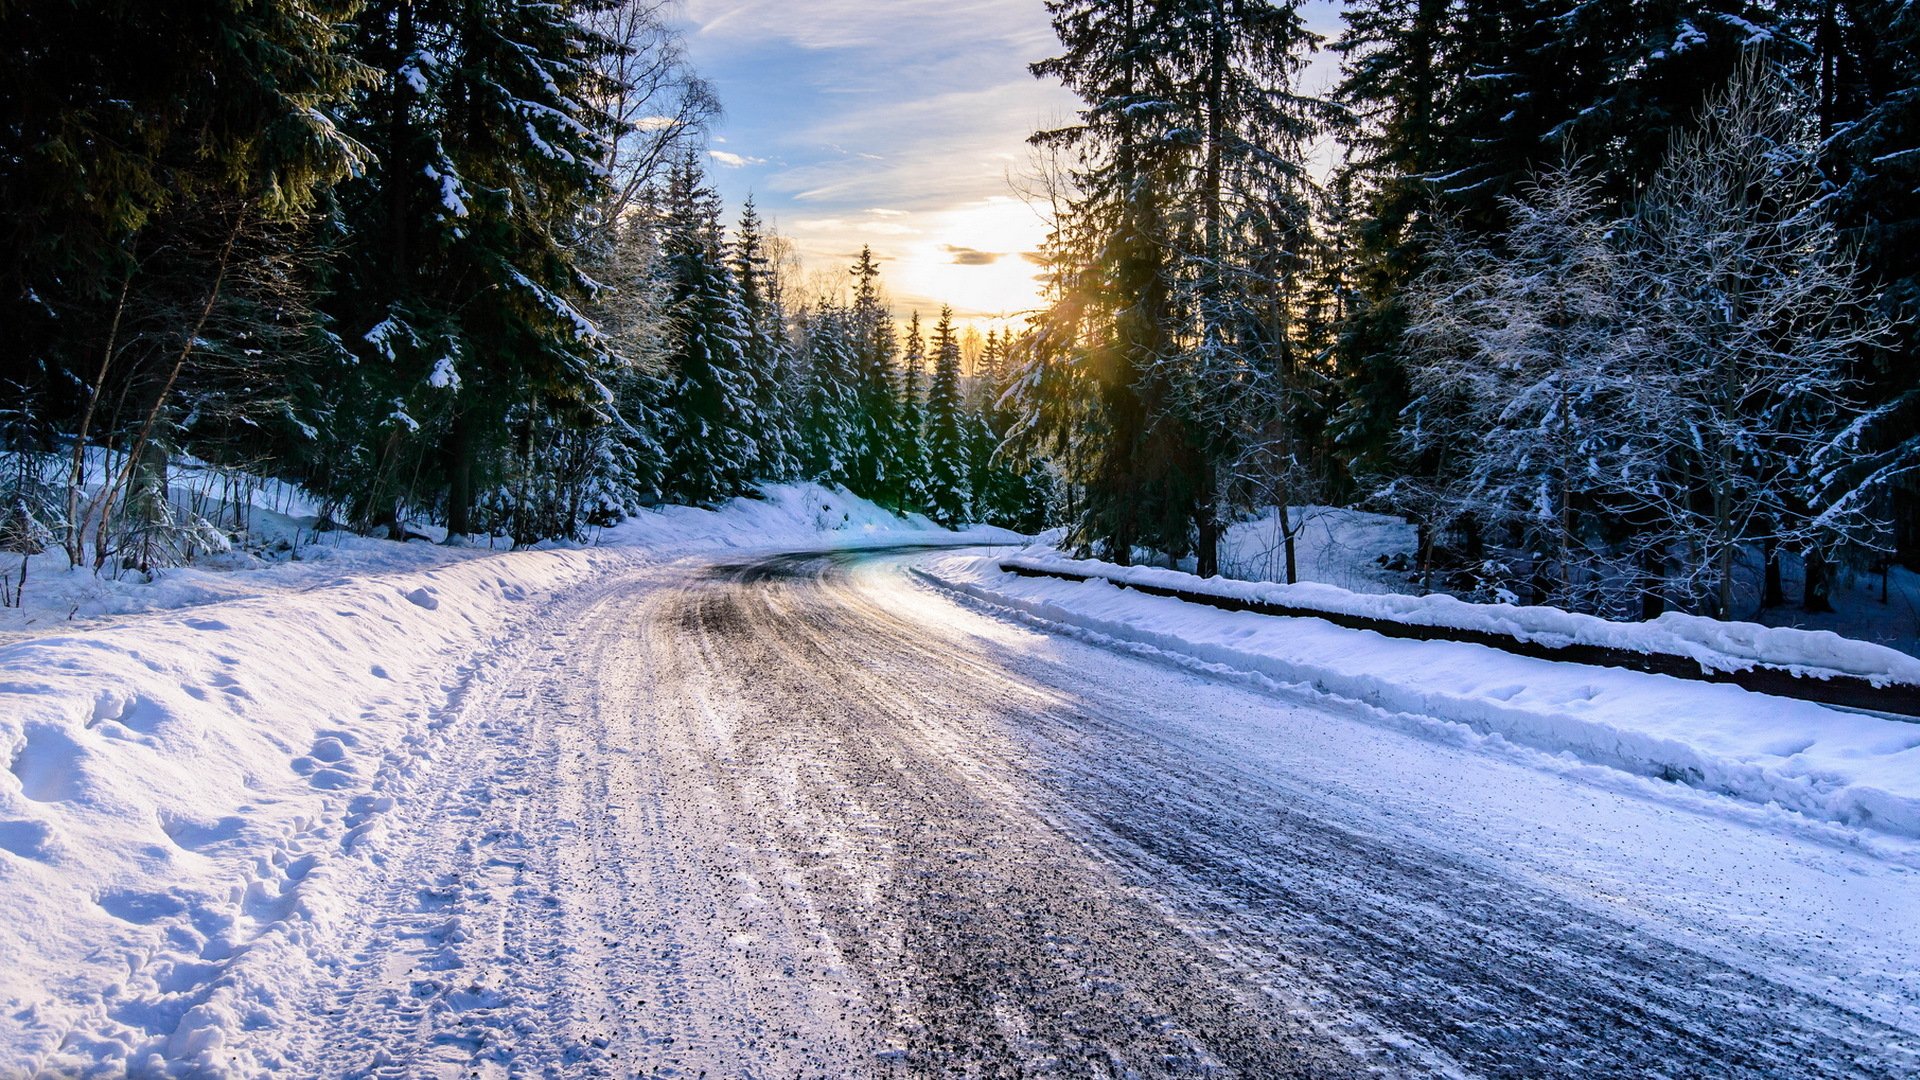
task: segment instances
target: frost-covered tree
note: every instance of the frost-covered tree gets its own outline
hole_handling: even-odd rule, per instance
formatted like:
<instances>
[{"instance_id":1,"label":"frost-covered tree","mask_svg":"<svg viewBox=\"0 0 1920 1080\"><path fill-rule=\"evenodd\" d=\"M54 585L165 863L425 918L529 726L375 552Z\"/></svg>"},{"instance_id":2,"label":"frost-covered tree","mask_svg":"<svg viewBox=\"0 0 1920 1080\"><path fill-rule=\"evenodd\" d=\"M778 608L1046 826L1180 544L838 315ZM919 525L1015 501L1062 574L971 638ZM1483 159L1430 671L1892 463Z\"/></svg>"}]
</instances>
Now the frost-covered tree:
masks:
<instances>
[{"instance_id":1,"label":"frost-covered tree","mask_svg":"<svg viewBox=\"0 0 1920 1080\"><path fill-rule=\"evenodd\" d=\"M690 154L674 169L666 197L662 268L671 319L667 357L664 448L669 496L693 504L706 506L747 491L761 457L755 434L765 428L757 404L759 389L750 366L748 317L723 247L717 198L705 185L696 159Z\"/></svg>"},{"instance_id":2,"label":"frost-covered tree","mask_svg":"<svg viewBox=\"0 0 1920 1080\"><path fill-rule=\"evenodd\" d=\"M1646 442L1657 451L1665 479L1629 489L1669 543L1686 552L1676 587L1723 618L1736 615L1736 566L1743 550L1794 551L1810 559L1809 606L1824 604L1824 563L1842 546L1876 541L1872 496L1904 462L1882 468L1862 450L1853 364L1890 330L1840 237L1821 209L1825 193L1817 162L1819 146L1806 101L1771 66L1752 61L1702 113L1698 129L1676 140L1636 216L1630 292L1643 307L1636 320L1645 326L1630 373Z\"/></svg>"},{"instance_id":3,"label":"frost-covered tree","mask_svg":"<svg viewBox=\"0 0 1920 1080\"><path fill-rule=\"evenodd\" d=\"M753 384L752 431L757 450L752 469L756 478L775 481L790 479L797 475L799 435L795 422L789 339L778 279L766 253L765 229L751 198L743 211L733 247L732 270L740 289L740 304L744 321L746 370Z\"/></svg>"},{"instance_id":4,"label":"frost-covered tree","mask_svg":"<svg viewBox=\"0 0 1920 1080\"><path fill-rule=\"evenodd\" d=\"M825 483L845 484L849 480L856 453L855 441L858 431L858 330L851 310L829 299L822 299L802 315L800 330L804 407L800 421L802 470L807 477Z\"/></svg>"},{"instance_id":5,"label":"frost-covered tree","mask_svg":"<svg viewBox=\"0 0 1920 1080\"><path fill-rule=\"evenodd\" d=\"M900 470L901 505L909 509L924 509L927 505L927 459L924 430L925 341L918 312L914 311L910 317L898 374L899 385L897 395L900 405L896 452Z\"/></svg>"},{"instance_id":6,"label":"frost-covered tree","mask_svg":"<svg viewBox=\"0 0 1920 1080\"><path fill-rule=\"evenodd\" d=\"M1596 181L1565 167L1504 201L1513 224L1498 237L1498 251L1458 228L1442 232L1429 268L1408 292L1407 372L1412 399L1402 423L1408 458L1428 461L1427 477L1395 479L1387 494L1432 534L1453 538L1474 566L1475 585L1484 593L1587 609L1604 608L1599 592L1609 581L1599 493L1631 467L1618 456L1628 448L1624 430L1634 406L1622 357L1629 320L1627 267L1614 239L1618 226L1603 211Z\"/></svg>"},{"instance_id":7,"label":"frost-covered tree","mask_svg":"<svg viewBox=\"0 0 1920 1080\"><path fill-rule=\"evenodd\" d=\"M972 513L967 441L969 418L961 384L961 350L950 307L943 309L928 347L934 362L925 410L926 445L928 458L927 501L929 515L939 523L951 525L970 520Z\"/></svg>"},{"instance_id":8,"label":"frost-covered tree","mask_svg":"<svg viewBox=\"0 0 1920 1080\"><path fill-rule=\"evenodd\" d=\"M904 469L900 452L901 414L896 370L897 344L893 321L879 287L879 270L870 247L863 247L851 271L855 284L852 314L857 341L856 422L851 490L887 505L899 506L905 496Z\"/></svg>"},{"instance_id":9,"label":"frost-covered tree","mask_svg":"<svg viewBox=\"0 0 1920 1080\"><path fill-rule=\"evenodd\" d=\"M1507 204L1513 225L1483 242L1460 230L1442 233L1430 268L1409 294L1408 366L1416 396L1405 417L1409 453L1426 461L1420 477L1396 479L1388 492L1449 542L1481 587L1593 610L1653 613L1670 600L1726 618L1743 613L1742 564L1758 556L1777 594L1777 560L1785 552L1807 559L1809 605L1820 606L1826 566L1838 550L1878 543L1875 496L1905 461L1862 452L1862 434L1872 426L1854 402L1852 364L1887 332L1837 232L1820 212L1822 191L1807 114L1776 71L1755 62L1704 110L1696 130L1679 138L1631 219L1610 216L1597 179L1563 168Z\"/></svg>"},{"instance_id":10,"label":"frost-covered tree","mask_svg":"<svg viewBox=\"0 0 1920 1080\"><path fill-rule=\"evenodd\" d=\"M1766 45L1780 58L1794 54L1798 45L1778 32L1777 5L1760 0L1674 0L1657 4L1626 0L1354 0L1341 11L1347 28L1332 47L1344 60L1335 98L1349 113L1342 137L1350 150L1338 181L1352 187L1355 206L1346 276L1352 291L1333 351L1346 399L1334 419L1344 458L1355 470L1390 477L1420 468L1420 463L1398 460L1398 418L1409 393L1397 359L1406 316L1401 293L1426 265L1426 248L1439 214L1455 229L1491 238L1507 227L1506 202L1539 173L1570 157L1584 157L1610 213L1622 212L1658 166L1670 136L1691 123L1698 108L1731 74L1743 50Z\"/></svg>"}]
</instances>

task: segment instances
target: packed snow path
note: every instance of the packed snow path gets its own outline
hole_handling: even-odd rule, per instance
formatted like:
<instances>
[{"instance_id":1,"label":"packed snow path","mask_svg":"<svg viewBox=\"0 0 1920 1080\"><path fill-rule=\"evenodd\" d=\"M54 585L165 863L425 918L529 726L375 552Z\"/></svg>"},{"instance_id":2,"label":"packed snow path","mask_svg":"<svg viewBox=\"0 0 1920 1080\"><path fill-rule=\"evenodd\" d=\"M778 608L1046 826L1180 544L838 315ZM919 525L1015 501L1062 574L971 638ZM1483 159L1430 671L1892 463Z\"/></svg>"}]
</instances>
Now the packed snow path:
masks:
<instances>
[{"instance_id":1,"label":"packed snow path","mask_svg":"<svg viewBox=\"0 0 1920 1080\"><path fill-rule=\"evenodd\" d=\"M399 798L364 870L340 881L353 917L311 987L303 1030L232 1032L235 1051L258 1038L302 1075L1347 1075L1364 1071L1501 1075L1912 1075L1920 1020L1914 872L1817 829L1800 836L1693 805L1712 796L1601 779L1379 729L1327 703L1281 701L998 621L958 606L901 572L906 557L841 554L642 573L564 596L460 684L439 735L453 748Z\"/></svg>"}]
</instances>

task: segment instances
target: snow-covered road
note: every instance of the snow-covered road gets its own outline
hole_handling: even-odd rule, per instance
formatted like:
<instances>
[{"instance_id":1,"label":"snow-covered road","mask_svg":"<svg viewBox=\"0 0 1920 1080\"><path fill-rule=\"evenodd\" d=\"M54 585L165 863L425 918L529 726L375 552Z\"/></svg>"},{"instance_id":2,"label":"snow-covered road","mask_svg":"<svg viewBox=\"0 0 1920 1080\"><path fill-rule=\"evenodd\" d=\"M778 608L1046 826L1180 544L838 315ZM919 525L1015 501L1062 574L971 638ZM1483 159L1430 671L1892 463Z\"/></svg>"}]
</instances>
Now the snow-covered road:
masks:
<instances>
[{"instance_id":1,"label":"snow-covered road","mask_svg":"<svg viewBox=\"0 0 1920 1080\"><path fill-rule=\"evenodd\" d=\"M1325 702L1279 700L991 619L916 583L897 554L787 556L732 565L681 563L567 593L465 682L439 734L457 748L398 796L363 874L341 877L342 941L310 943L340 966L282 983L309 986L308 1026L236 1036L307 1075L1345 1075L1360 1071L1502 1075L1909 1075L1920 1066L1920 873L1829 828L1786 829L1718 811L1709 795L1390 732Z\"/></svg>"}]
</instances>

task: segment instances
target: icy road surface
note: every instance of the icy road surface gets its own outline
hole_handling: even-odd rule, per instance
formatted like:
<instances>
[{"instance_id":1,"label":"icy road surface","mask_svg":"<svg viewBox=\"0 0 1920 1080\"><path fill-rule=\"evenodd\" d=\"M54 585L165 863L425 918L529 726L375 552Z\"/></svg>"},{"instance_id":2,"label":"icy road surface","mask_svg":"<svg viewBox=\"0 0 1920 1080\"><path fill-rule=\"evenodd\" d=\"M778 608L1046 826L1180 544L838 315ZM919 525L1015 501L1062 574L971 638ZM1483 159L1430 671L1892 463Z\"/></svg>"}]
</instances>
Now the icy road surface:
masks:
<instances>
[{"instance_id":1,"label":"icy road surface","mask_svg":"<svg viewBox=\"0 0 1920 1080\"><path fill-rule=\"evenodd\" d=\"M1383 730L1336 703L1270 697L988 618L915 582L900 554L792 556L607 583L561 600L472 683L445 722L460 747L398 807L377 868L352 884L359 913L339 971L315 982L307 1030L269 1033L306 1075L656 1075L730 1077L929 1075L1341 1076L1345 1075L1898 1076L1920 1070L1920 879L1905 857L1844 833L1721 808L1717 796Z\"/></svg>"}]
</instances>

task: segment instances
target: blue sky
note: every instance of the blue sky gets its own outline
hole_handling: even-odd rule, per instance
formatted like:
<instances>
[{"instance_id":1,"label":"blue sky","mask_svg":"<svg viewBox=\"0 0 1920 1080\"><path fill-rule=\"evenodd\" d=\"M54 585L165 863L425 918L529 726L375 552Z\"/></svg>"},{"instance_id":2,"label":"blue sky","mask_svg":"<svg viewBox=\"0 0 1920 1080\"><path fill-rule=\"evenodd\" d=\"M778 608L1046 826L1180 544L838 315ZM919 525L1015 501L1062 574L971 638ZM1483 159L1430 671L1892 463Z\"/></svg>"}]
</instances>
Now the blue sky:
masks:
<instances>
[{"instance_id":1,"label":"blue sky","mask_svg":"<svg viewBox=\"0 0 1920 1080\"><path fill-rule=\"evenodd\" d=\"M1034 266L1021 256L1044 238L1045 222L1016 195L1008 179L1028 166L1027 134L1071 117L1076 99L1056 85L1031 78L1026 65L1056 49L1042 0L686 0L687 43L697 69L715 85L727 110L712 139L713 180L736 209L750 193L822 283L866 243L874 247L896 309L931 314L944 301L975 325L1015 318L1035 304ZM1311 6L1308 21L1324 33L1338 24L1330 4Z\"/></svg>"}]
</instances>

